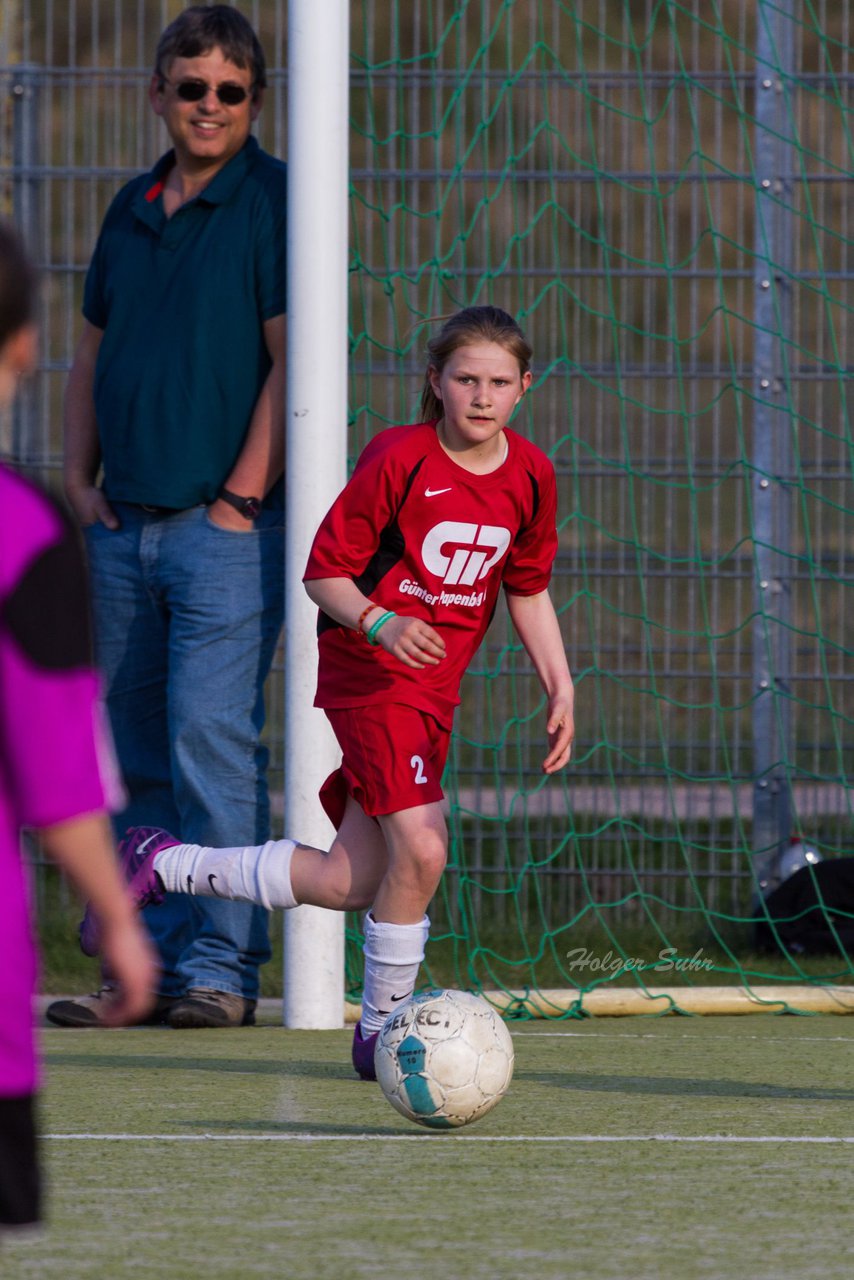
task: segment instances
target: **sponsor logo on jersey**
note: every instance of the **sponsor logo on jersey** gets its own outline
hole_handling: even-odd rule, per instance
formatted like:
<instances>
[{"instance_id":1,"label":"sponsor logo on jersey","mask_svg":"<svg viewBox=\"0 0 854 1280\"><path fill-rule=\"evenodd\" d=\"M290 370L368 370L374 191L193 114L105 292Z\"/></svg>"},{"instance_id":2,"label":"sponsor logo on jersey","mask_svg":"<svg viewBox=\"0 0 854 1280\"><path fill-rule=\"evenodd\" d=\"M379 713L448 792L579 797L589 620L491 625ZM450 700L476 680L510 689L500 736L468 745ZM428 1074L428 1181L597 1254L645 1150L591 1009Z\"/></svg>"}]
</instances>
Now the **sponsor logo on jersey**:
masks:
<instances>
[{"instance_id":1,"label":"sponsor logo on jersey","mask_svg":"<svg viewBox=\"0 0 854 1280\"><path fill-rule=\"evenodd\" d=\"M471 607L477 607L484 603L485 592L457 593L444 591L432 592L422 585L409 579L403 579L397 587L401 594L413 596L424 601L428 605L440 604L447 605L461 605Z\"/></svg>"},{"instance_id":2,"label":"sponsor logo on jersey","mask_svg":"<svg viewBox=\"0 0 854 1280\"><path fill-rule=\"evenodd\" d=\"M510 531L504 527L452 521L442 521L430 530L422 542L421 555L426 569L450 586L470 586L485 577L494 564L500 560L508 549L511 539Z\"/></svg>"}]
</instances>

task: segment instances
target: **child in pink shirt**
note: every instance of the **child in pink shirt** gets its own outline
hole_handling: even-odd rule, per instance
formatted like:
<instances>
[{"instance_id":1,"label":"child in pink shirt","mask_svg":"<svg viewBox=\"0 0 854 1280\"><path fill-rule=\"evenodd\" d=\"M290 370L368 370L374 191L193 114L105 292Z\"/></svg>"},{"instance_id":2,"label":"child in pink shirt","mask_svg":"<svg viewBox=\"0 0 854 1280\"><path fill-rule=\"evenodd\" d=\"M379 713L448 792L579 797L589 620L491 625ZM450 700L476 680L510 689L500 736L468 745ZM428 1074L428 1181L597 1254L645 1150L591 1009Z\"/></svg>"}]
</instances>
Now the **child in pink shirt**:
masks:
<instances>
[{"instance_id":1,"label":"child in pink shirt","mask_svg":"<svg viewBox=\"0 0 854 1280\"><path fill-rule=\"evenodd\" d=\"M106 958L124 993L112 1012L115 1022L134 1020L148 1009L155 983L155 960L117 869L106 810L121 802L121 788L101 714L97 676L91 664L85 569L77 542L59 509L29 482L0 465L0 887L0 1228L33 1223L41 1217L33 1099L38 1085L32 1005L36 982L36 956L20 842L20 827L37 828L46 849L88 898L94 896ZM37 342L31 320L34 279L15 233L0 223L0 408L9 407L18 377L33 368Z\"/></svg>"}]
</instances>

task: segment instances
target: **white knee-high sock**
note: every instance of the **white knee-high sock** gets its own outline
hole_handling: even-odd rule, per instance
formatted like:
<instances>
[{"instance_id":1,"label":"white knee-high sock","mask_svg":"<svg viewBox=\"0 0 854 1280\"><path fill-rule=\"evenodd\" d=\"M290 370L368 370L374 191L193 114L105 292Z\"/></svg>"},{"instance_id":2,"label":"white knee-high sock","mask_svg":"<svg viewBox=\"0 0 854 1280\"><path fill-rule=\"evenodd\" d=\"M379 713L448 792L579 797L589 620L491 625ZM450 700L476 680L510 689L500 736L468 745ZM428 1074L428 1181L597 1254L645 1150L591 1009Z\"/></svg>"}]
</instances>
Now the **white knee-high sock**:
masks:
<instances>
[{"instance_id":1,"label":"white knee-high sock","mask_svg":"<svg viewBox=\"0 0 854 1280\"><path fill-rule=\"evenodd\" d=\"M161 851L155 856L153 867L167 891L252 902L270 909L288 909L297 905L291 885L290 865L296 842L284 839L257 846L215 848L189 844L177 844Z\"/></svg>"},{"instance_id":2,"label":"white knee-high sock","mask_svg":"<svg viewBox=\"0 0 854 1280\"><path fill-rule=\"evenodd\" d=\"M426 915L417 924L403 925L375 921L369 912L365 917L363 951L365 958L364 990L360 1022L363 1036L367 1036L380 1029L387 1016L399 1005L412 995L429 933L430 921Z\"/></svg>"}]
</instances>

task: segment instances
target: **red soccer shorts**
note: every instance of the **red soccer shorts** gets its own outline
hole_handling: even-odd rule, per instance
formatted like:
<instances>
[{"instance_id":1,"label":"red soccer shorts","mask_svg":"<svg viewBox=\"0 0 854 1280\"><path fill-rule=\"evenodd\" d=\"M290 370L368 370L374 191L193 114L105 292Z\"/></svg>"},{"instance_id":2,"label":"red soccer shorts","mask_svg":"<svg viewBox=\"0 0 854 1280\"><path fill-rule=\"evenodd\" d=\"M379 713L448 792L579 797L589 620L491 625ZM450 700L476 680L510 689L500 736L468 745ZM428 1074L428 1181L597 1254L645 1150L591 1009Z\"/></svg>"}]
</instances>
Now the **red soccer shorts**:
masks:
<instances>
[{"instance_id":1,"label":"red soccer shorts","mask_svg":"<svg viewBox=\"0 0 854 1280\"><path fill-rule=\"evenodd\" d=\"M326 709L326 713L342 751L342 764L324 783L319 792L323 808L337 829L341 823L348 794L353 796L368 816L383 815L444 799L441 782L450 744L450 731L428 713L400 704L374 704L355 708Z\"/></svg>"}]
</instances>

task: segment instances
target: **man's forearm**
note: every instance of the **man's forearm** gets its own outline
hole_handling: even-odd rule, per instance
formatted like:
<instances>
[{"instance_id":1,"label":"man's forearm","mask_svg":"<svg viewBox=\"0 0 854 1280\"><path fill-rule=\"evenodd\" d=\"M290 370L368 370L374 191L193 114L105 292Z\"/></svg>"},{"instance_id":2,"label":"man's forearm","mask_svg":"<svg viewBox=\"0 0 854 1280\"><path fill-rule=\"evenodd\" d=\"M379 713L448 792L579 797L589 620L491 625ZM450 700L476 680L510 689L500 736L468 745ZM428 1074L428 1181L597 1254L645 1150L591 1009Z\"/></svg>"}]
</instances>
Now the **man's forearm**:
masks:
<instances>
[{"instance_id":1,"label":"man's forearm","mask_svg":"<svg viewBox=\"0 0 854 1280\"><path fill-rule=\"evenodd\" d=\"M273 367L259 395L244 445L225 483L225 487L244 496L264 497L282 475L284 464L284 370Z\"/></svg>"},{"instance_id":2,"label":"man's forearm","mask_svg":"<svg viewBox=\"0 0 854 1280\"><path fill-rule=\"evenodd\" d=\"M99 522L110 528L118 528L118 520L104 495L96 486L101 453L94 399L95 370L103 332L86 321L69 375L64 405L64 445L63 476L65 492L69 503L81 525L90 525Z\"/></svg>"},{"instance_id":3,"label":"man's forearm","mask_svg":"<svg viewBox=\"0 0 854 1280\"><path fill-rule=\"evenodd\" d=\"M94 401L94 382L98 351L102 332L87 324L78 344L68 378L64 406L64 449L63 472L66 489L94 484L100 461L100 450Z\"/></svg>"},{"instance_id":4,"label":"man's forearm","mask_svg":"<svg viewBox=\"0 0 854 1280\"><path fill-rule=\"evenodd\" d=\"M244 445L225 483L225 487L243 496L265 496L283 473L285 449L285 384L286 376L285 317L281 316L267 322L264 327L266 341L273 363L259 394L252 416Z\"/></svg>"},{"instance_id":5,"label":"man's forearm","mask_svg":"<svg viewBox=\"0 0 854 1280\"><path fill-rule=\"evenodd\" d=\"M73 369L67 387L64 420L63 478L66 491L70 497L74 490L94 484L100 462L100 448L94 410L85 404L85 394L79 391Z\"/></svg>"},{"instance_id":6,"label":"man's forearm","mask_svg":"<svg viewBox=\"0 0 854 1280\"><path fill-rule=\"evenodd\" d=\"M283 315L266 322L264 326L265 340L273 363L258 396L244 444L229 474L224 480L223 487L242 498L263 498L281 476L284 468L285 432L286 321ZM234 530L246 529L245 517L222 499L216 499L208 508L210 517L216 525Z\"/></svg>"}]
</instances>

